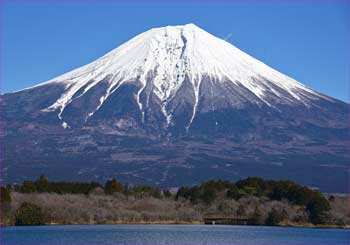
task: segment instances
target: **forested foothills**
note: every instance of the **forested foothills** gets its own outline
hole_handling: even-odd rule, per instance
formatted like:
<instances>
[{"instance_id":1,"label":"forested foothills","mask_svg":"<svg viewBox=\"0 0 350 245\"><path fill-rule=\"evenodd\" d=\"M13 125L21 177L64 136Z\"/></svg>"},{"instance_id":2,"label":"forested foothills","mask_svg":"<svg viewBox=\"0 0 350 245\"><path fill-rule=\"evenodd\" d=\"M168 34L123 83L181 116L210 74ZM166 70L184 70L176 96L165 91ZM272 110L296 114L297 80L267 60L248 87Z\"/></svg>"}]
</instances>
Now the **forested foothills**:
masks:
<instances>
[{"instance_id":1,"label":"forested foothills","mask_svg":"<svg viewBox=\"0 0 350 245\"><path fill-rule=\"evenodd\" d=\"M19 185L11 185L1 188L2 225L79 224L147 223L202 223L207 214L238 216L250 220L250 224L260 225L331 226L340 226L344 227L350 225L350 212L347 208L349 197L337 195L325 195L320 192L289 181L282 181L266 180L259 178L248 178L233 182L221 180L213 180L191 187L182 187L176 190L170 190L144 185L133 185L121 183L115 179L108 180L103 184L92 182L88 183L68 182L52 182L42 175L37 181L25 181Z\"/></svg>"}]
</instances>

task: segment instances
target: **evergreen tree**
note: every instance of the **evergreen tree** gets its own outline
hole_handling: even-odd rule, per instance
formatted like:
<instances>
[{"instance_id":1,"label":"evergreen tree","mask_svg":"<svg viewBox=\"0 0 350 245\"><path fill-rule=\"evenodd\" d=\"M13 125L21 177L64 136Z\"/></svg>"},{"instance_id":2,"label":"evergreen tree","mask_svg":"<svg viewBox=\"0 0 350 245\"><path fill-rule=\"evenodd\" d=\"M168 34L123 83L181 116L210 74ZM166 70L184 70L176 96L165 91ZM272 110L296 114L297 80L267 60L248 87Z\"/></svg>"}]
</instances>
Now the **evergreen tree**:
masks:
<instances>
[{"instance_id":1,"label":"evergreen tree","mask_svg":"<svg viewBox=\"0 0 350 245\"><path fill-rule=\"evenodd\" d=\"M47 177L43 175L41 175L39 181L37 181L37 188L38 192L48 192L49 184Z\"/></svg>"},{"instance_id":2,"label":"evergreen tree","mask_svg":"<svg viewBox=\"0 0 350 245\"><path fill-rule=\"evenodd\" d=\"M37 192L37 189L35 184L33 183L35 182L29 181L24 181L22 186L21 188L21 192L26 193L30 193Z\"/></svg>"},{"instance_id":3,"label":"evergreen tree","mask_svg":"<svg viewBox=\"0 0 350 245\"><path fill-rule=\"evenodd\" d=\"M105 193L109 195L110 195L116 192L123 192L123 185L117 181L117 180L113 178L112 180L108 180L105 185Z\"/></svg>"},{"instance_id":4,"label":"evergreen tree","mask_svg":"<svg viewBox=\"0 0 350 245\"><path fill-rule=\"evenodd\" d=\"M330 206L328 201L324 198L319 196L319 197L314 198L313 200L309 202L306 208L309 214L309 221L314 224L319 224L326 223L328 219L328 211L330 210Z\"/></svg>"}]
</instances>

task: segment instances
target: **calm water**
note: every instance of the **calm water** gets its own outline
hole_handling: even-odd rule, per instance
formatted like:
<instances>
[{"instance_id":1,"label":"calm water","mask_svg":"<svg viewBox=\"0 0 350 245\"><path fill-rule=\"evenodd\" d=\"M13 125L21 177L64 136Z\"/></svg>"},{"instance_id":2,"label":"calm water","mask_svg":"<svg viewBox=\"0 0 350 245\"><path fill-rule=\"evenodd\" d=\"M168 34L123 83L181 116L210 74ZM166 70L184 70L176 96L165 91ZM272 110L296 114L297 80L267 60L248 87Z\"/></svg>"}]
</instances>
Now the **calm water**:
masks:
<instances>
[{"instance_id":1,"label":"calm water","mask_svg":"<svg viewBox=\"0 0 350 245\"><path fill-rule=\"evenodd\" d=\"M248 226L222 226L192 225L114 225L82 226L51 226L29 227L6 227L1 229L1 244L89 244L350 244L350 230L340 229L287 228Z\"/></svg>"}]
</instances>

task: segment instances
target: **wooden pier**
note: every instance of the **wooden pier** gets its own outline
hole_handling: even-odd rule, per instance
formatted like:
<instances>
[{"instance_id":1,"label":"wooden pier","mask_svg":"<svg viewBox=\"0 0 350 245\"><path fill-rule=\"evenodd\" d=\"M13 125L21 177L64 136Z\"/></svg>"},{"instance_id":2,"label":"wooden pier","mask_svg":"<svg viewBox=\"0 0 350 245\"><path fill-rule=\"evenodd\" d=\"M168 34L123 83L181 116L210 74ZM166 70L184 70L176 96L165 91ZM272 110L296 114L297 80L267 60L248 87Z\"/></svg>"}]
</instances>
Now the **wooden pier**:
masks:
<instances>
[{"instance_id":1,"label":"wooden pier","mask_svg":"<svg viewBox=\"0 0 350 245\"><path fill-rule=\"evenodd\" d=\"M253 223L253 220L249 218L246 216L242 216L231 214L227 214L211 213L209 214L205 214L204 217L204 223L207 224L217 224L236 225L248 225Z\"/></svg>"}]
</instances>

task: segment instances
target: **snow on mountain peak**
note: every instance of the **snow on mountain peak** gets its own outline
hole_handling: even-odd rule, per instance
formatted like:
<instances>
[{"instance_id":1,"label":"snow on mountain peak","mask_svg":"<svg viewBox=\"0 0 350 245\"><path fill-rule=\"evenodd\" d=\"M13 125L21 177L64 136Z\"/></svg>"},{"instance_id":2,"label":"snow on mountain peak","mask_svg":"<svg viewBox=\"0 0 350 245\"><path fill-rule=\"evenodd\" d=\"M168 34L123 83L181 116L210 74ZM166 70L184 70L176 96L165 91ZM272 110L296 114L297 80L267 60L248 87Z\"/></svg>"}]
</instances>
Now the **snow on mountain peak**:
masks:
<instances>
[{"instance_id":1,"label":"snow on mountain peak","mask_svg":"<svg viewBox=\"0 0 350 245\"><path fill-rule=\"evenodd\" d=\"M109 87L105 94L100 100L100 106L88 115L93 115L110 95L120 87L123 83L132 81L142 83L137 95L137 102L142 113L145 107L140 100L140 96L147 84L149 74L154 88L154 94L163 102L162 111L170 124L172 114L166 111L167 102L174 96L187 76L192 85L195 96L195 102L190 125L195 116L198 104L201 81L204 75L223 82L230 81L249 90L264 103L271 105L265 98L265 93L272 83L283 89L295 99L303 102L296 91L300 90L320 96L319 94L250 56L229 43L212 35L193 24L175 26L169 26L151 29L138 35L95 61L89 64L53 79L48 82L56 82L65 83L67 87L66 92L51 106L46 110L53 110L60 109L59 118L67 104L72 101L74 94L84 86L84 93L108 76L112 76ZM269 92L280 96L272 87Z\"/></svg>"}]
</instances>

